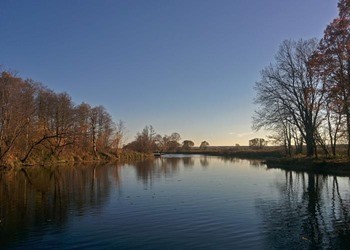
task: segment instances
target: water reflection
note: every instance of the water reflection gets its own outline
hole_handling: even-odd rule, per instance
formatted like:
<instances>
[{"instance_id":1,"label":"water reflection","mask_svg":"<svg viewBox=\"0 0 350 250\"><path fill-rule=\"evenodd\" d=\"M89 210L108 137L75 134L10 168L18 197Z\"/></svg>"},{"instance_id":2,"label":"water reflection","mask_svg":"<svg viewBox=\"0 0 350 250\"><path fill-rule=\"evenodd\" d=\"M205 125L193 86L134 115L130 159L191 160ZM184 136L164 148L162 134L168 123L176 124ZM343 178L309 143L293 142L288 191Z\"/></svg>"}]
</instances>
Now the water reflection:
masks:
<instances>
[{"instance_id":1,"label":"water reflection","mask_svg":"<svg viewBox=\"0 0 350 250\"><path fill-rule=\"evenodd\" d=\"M193 167L195 163L194 158L190 157L184 157L183 159L183 163L184 167L188 168L192 168Z\"/></svg>"},{"instance_id":2,"label":"water reflection","mask_svg":"<svg viewBox=\"0 0 350 250\"><path fill-rule=\"evenodd\" d=\"M74 214L80 216L91 208L100 209L108 196L111 188L110 182L108 180L108 172L101 168L96 166L86 166L82 167L77 166L71 167L34 168L26 170L16 171L0 172L0 241L4 247L7 242L17 241L23 238L29 232L25 229L34 227L34 230L40 230L44 227L55 225L61 228L67 222L69 215ZM115 179L119 184L119 176L118 169L114 168L112 175Z\"/></svg>"},{"instance_id":3,"label":"water reflection","mask_svg":"<svg viewBox=\"0 0 350 250\"><path fill-rule=\"evenodd\" d=\"M200 163L203 168L207 168L209 165L209 160L208 156L204 156L200 158Z\"/></svg>"},{"instance_id":4,"label":"water reflection","mask_svg":"<svg viewBox=\"0 0 350 250\"><path fill-rule=\"evenodd\" d=\"M165 178L169 178L173 177L179 173L181 167L189 169L193 168L198 160L199 164L204 168L209 167L210 163L210 156L200 155L193 156L189 155L166 155L166 156L152 160L145 161L133 163L131 166L135 168L136 172L137 178L145 184L151 183L155 179ZM233 163L243 160L234 158L222 158Z\"/></svg>"},{"instance_id":5,"label":"water reflection","mask_svg":"<svg viewBox=\"0 0 350 250\"><path fill-rule=\"evenodd\" d=\"M284 248L292 246L297 249L344 248L350 244L350 219L349 214L350 210L349 183L342 179L342 183L340 184L337 177L302 173L298 173L286 171L284 180L278 179L275 184L279 192L279 196L277 200L257 200L257 206L262 215L264 229L263 230L267 237L268 248Z\"/></svg>"},{"instance_id":6,"label":"water reflection","mask_svg":"<svg viewBox=\"0 0 350 250\"><path fill-rule=\"evenodd\" d=\"M70 242L60 246L67 247L70 243L79 248L94 248L98 246L111 249L140 248L147 246L154 248L184 249L199 248L223 249L254 248L260 249L307 248L343 248L350 243L350 185L349 178L274 170L269 170L257 160L247 160L209 156L175 156L169 155L152 161L136 162L131 164L102 166L84 166L45 168L34 168L23 171L0 172L0 247L28 247L39 248L56 245L58 241ZM41 240L47 235L57 237L52 240Z\"/></svg>"},{"instance_id":7,"label":"water reflection","mask_svg":"<svg viewBox=\"0 0 350 250\"><path fill-rule=\"evenodd\" d=\"M137 179L142 181L144 184L148 184L148 183L153 181L154 178L159 179L164 177L166 178L170 178L177 174L179 172L179 168L181 160L181 158L159 158L155 160L156 161L152 160L139 162L137 162L132 165L135 169L136 171Z\"/></svg>"},{"instance_id":8,"label":"water reflection","mask_svg":"<svg viewBox=\"0 0 350 250\"><path fill-rule=\"evenodd\" d=\"M244 159L233 157L227 157L223 156L225 157L217 157L224 162L228 163L239 164L239 165L245 163L243 164L249 163L250 166L266 168L265 164L262 163L262 160L256 159Z\"/></svg>"}]
</instances>

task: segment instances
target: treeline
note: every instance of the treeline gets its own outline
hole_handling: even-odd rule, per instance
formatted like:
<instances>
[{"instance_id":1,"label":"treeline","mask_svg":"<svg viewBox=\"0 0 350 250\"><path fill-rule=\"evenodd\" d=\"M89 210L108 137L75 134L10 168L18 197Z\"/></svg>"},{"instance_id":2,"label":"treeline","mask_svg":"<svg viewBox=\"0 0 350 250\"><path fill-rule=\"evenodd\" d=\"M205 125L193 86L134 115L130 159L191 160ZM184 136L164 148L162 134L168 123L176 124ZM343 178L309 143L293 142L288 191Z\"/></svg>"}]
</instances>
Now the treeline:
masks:
<instances>
[{"instance_id":1,"label":"treeline","mask_svg":"<svg viewBox=\"0 0 350 250\"><path fill-rule=\"evenodd\" d=\"M75 105L67 93L57 93L31 80L25 80L6 71L2 71L0 79L0 164L5 165L17 163L22 163L26 164L51 160L65 159L70 160L90 160L108 156L108 154L118 155L118 149L121 145L125 131L124 125L122 121L116 124L103 106L93 107L86 103Z\"/></svg>"},{"instance_id":2,"label":"treeline","mask_svg":"<svg viewBox=\"0 0 350 250\"><path fill-rule=\"evenodd\" d=\"M145 127L141 132L137 133L135 140L125 146L124 149L144 153L152 153L157 152L161 153L166 152L171 153L169 152L189 151L195 145L193 141L189 140L185 140L180 144L181 138L180 134L175 132L170 135L163 135L157 134L154 128L150 125ZM200 144L202 145L209 146L208 142L205 141Z\"/></svg>"},{"instance_id":3,"label":"treeline","mask_svg":"<svg viewBox=\"0 0 350 250\"><path fill-rule=\"evenodd\" d=\"M350 0L340 0L338 4L339 14L326 28L324 32L324 37L320 40L315 39L294 41L283 41L275 57L275 62L264 68L261 72L261 80L256 83L257 95L255 101L259 106L253 118L253 125L255 129L265 128L275 133L269 138L285 146L286 154L301 153L305 147L307 156L315 156L320 150L327 155L336 155L339 144L347 144L347 155L350 156Z\"/></svg>"},{"instance_id":4,"label":"treeline","mask_svg":"<svg viewBox=\"0 0 350 250\"><path fill-rule=\"evenodd\" d=\"M103 106L93 107L86 103L75 105L68 93L57 93L40 84L29 79L25 80L6 71L1 71L0 82L0 166L9 166L19 164L33 164L51 161L56 162L60 160L65 161L79 161L108 160L122 158L133 159L143 157L158 152L176 152L180 150L190 150L194 145L193 141L185 140L180 144L181 136L177 133L162 136L156 133L152 126L147 126L137 134L134 141L125 146L126 128L123 121L115 122ZM202 142L208 147L208 142Z\"/></svg>"}]
</instances>

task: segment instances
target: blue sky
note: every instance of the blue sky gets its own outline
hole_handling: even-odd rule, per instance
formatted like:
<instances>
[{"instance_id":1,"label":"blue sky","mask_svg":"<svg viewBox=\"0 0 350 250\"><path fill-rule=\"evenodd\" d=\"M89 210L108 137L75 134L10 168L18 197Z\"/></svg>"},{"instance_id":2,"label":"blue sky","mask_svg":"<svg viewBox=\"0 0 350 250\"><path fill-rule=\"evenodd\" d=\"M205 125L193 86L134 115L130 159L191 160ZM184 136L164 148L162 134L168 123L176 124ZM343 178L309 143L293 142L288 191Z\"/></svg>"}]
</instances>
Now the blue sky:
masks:
<instances>
[{"instance_id":1,"label":"blue sky","mask_svg":"<svg viewBox=\"0 0 350 250\"><path fill-rule=\"evenodd\" d=\"M205 139L212 145L247 145L249 138L264 136L264 132L255 133L251 131L251 120L255 107L253 103L255 82L259 80L259 71L271 62L281 42L286 39L296 39L321 38L326 25L337 16L337 0L292 0L288 1L274 0L150 0L100 1L82 0L78 1L2 0L0 11L0 63L4 68L17 71L19 76L36 80L56 91L69 93L75 103L86 102L92 105L104 105L115 121L124 120L129 131L128 137L131 141L137 132L151 123L159 134L181 133L182 139L192 139L197 145Z\"/></svg>"}]
</instances>

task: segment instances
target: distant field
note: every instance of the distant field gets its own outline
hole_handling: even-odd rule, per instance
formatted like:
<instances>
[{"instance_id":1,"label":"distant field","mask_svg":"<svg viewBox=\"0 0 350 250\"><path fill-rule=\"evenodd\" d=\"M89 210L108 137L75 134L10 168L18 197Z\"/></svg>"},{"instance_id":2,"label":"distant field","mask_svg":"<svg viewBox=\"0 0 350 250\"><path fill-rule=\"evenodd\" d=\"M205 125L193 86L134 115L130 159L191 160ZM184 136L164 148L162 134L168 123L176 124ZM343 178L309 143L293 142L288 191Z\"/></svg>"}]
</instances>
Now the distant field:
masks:
<instances>
[{"instance_id":1,"label":"distant field","mask_svg":"<svg viewBox=\"0 0 350 250\"><path fill-rule=\"evenodd\" d=\"M197 147L193 147L189 150L179 150L175 153L193 154L197 154L218 155L225 156L253 158L279 157L283 157L283 147L279 146L266 146L261 148L257 147L241 146L210 146L203 148Z\"/></svg>"},{"instance_id":2,"label":"distant field","mask_svg":"<svg viewBox=\"0 0 350 250\"><path fill-rule=\"evenodd\" d=\"M239 146L210 146L203 148L197 147L193 147L189 150L178 149L177 153L192 154L206 154L217 155L232 156L252 158L280 157L285 156L285 151L283 146L265 146L261 147ZM347 145L342 144L337 146L337 157L347 157ZM329 146L328 150L328 156L324 150L318 147L318 157L327 157L331 156L331 150ZM303 153L304 155L307 149L304 146Z\"/></svg>"}]
</instances>

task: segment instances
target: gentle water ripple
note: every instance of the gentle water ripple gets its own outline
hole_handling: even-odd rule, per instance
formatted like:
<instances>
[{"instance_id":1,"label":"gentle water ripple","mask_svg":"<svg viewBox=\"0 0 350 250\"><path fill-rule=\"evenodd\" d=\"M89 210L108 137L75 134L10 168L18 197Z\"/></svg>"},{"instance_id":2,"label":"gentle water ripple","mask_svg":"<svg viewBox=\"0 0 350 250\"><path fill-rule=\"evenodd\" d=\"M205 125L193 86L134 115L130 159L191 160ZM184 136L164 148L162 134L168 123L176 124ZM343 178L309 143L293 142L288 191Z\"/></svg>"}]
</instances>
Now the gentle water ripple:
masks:
<instances>
[{"instance_id":1,"label":"gentle water ripple","mask_svg":"<svg viewBox=\"0 0 350 250\"><path fill-rule=\"evenodd\" d=\"M348 177L322 176L278 170L268 170L257 161L252 161L215 157L170 155L153 161L117 166L88 166L71 168L63 167L53 169L48 172L40 169L30 169L27 174L8 172L0 173L0 242L2 247L12 249L32 248L37 249L287 249L344 248L350 244L350 183Z\"/></svg>"}]
</instances>

